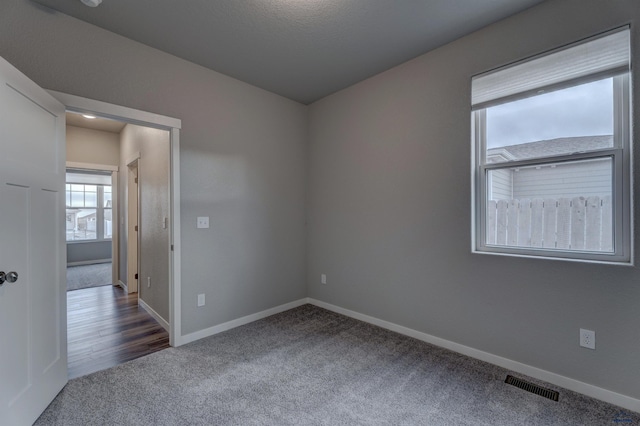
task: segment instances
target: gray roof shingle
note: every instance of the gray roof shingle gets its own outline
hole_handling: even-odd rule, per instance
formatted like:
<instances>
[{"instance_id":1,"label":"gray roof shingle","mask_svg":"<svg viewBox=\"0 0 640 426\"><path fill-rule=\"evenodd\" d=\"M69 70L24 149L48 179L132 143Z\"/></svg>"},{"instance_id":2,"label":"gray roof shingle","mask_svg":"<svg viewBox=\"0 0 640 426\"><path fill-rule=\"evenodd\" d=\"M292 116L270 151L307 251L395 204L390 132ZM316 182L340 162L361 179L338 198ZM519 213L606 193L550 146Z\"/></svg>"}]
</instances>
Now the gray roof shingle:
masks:
<instances>
[{"instance_id":1,"label":"gray roof shingle","mask_svg":"<svg viewBox=\"0 0 640 426\"><path fill-rule=\"evenodd\" d=\"M487 151L487 163L494 163L552 156L564 155L581 152L605 149L613 147L613 135L598 135L596 136L566 137L507 146L489 149Z\"/></svg>"}]
</instances>

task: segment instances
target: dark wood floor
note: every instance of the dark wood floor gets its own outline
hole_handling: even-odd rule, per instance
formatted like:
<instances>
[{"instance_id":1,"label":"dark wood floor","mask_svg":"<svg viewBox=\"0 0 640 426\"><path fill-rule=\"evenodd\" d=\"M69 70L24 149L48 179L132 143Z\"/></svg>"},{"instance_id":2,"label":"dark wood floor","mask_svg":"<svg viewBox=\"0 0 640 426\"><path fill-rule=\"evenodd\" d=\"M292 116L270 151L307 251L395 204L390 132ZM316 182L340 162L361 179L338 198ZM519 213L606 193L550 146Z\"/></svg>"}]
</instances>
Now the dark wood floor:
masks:
<instances>
[{"instance_id":1,"label":"dark wood floor","mask_svg":"<svg viewBox=\"0 0 640 426\"><path fill-rule=\"evenodd\" d=\"M169 335L145 310L138 306L137 294L127 295L121 287L109 286L97 287L71 291L67 292L68 334L68 373L70 379L115 366L122 363L169 347Z\"/></svg>"}]
</instances>

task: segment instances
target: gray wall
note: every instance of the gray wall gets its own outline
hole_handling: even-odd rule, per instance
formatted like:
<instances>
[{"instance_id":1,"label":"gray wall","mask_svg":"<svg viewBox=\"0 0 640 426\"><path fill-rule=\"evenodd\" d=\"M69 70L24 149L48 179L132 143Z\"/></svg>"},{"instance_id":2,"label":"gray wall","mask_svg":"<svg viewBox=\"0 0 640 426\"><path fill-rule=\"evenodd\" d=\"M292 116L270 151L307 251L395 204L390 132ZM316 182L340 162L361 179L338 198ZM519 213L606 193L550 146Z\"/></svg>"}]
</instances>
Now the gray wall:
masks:
<instances>
[{"instance_id":1,"label":"gray wall","mask_svg":"<svg viewBox=\"0 0 640 426\"><path fill-rule=\"evenodd\" d=\"M115 133L66 125L66 161L117 166L119 166L120 136ZM111 259L112 253L112 244L110 240L101 242L87 242L67 244L67 264L73 264L79 262L89 262L95 260Z\"/></svg>"},{"instance_id":2,"label":"gray wall","mask_svg":"<svg viewBox=\"0 0 640 426\"><path fill-rule=\"evenodd\" d=\"M306 295L305 272L305 202L307 147L307 110L305 106L47 9L24 0L3 0L0 4L0 55L45 88L182 119L181 144L182 284L182 331L186 334L298 299ZM196 216L211 216L211 227L207 230L195 230ZM196 308L198 293L206 293L207 306Z\"/></svg>"},{"instance_id":3,"label":"gray wall","mask_svg":"<svg viewBox=\"0 0 640 426\"><path fill-rule=\"evenodd\" d=\"M119 256L120 280L127 283L127 240L128 236L127 215L127 175L128 171L127 164L136 154L141 154L138 163L138 181L140 196L139 204L140 266L138 284L138 293L140 298L165 320L169 322L169 251L170 239L169 228L163 228L164 217L169 218L170 154L170 136L168 131L127 124L121 133L121 161L120 165L121 175L119 193L121 195L119 203L120 216L124 221L120 227ZM148 287L148 278L152 284Z\"/></svg>"},{"instance_id":4,"label":"gray wall","mask_svg":"<svg viewBox=\"0 0 640 426\"><path fill-rule=\"evenodd\" d=\"M310 135L308 284L311 297L633 397L640 398L640 274L637 268L471 254L470 80L472 75L632 22L634 69L640 68L640 8L637 0L551 0L319 101L310 107ZM580 327L597 331L597 349L593 351L577 346ZM640 99L640 73L634 73L635 99ZM638 114L634 116L635 141L640 140ZM327 273L327 285L320 284L320 273Z\"/></svg>"},{"instance_id":5,"label":"gray wall","mask_svg":"<svg viewBox=\"0 0 640 426\"><path fill-rule=\"evenodd\" d=\"M183 332L191 332L309 295L318 299L640 399L640 308L640 275L636 268L470 254L470 76L625 23L633 22L634 58L638 58L640 9L636 0L551 0L336 94L308 108L73 19L19 0L4 0L0 6L0 54L44 87L182 119L182 200ZM598 348L595 352L577 347L578 327L597 330ZM195 230L195 217L211 216L210 230ZM196 294L207 293L207 307L196 309ZM320 273L328 274L328 285L319 285ZM639 100L637 73L634 97ZM308 273L304 288L305 254ZM310 229L305 233L305 210Z\"/></svg>"},{"instance_id":6,"label":"gray wall","mask_svg":"<svg viewBox=\"0 0 640 426\"><path fill-rule=\"evenodd\" d=\"M67 264L70 265L82 263L90 263L94 261L110 260L112 256L112 241L102 241L100 242L89 242L67 243Z\"/></svg>"}]
</instances>

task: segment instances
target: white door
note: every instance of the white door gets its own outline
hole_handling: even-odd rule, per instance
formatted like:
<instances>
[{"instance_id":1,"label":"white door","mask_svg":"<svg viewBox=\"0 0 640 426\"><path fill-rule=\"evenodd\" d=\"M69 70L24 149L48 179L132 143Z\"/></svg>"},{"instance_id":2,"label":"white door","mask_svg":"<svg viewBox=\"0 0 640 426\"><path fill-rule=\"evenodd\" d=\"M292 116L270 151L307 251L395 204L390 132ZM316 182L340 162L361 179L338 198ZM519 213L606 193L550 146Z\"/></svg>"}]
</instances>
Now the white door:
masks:
<instances>
[{"instance_id":1,"label":"white door","mask_svg":"<svg viewBox=\"0 0 640 426\"><path fill-rule=\"evenodd\" d=\"M0 425L31 425L67 382L65 242L64 176L65 170L65 109L61 104L0 57L0 270L8 277L0 287Z\"/></svg>"}]
</instances>

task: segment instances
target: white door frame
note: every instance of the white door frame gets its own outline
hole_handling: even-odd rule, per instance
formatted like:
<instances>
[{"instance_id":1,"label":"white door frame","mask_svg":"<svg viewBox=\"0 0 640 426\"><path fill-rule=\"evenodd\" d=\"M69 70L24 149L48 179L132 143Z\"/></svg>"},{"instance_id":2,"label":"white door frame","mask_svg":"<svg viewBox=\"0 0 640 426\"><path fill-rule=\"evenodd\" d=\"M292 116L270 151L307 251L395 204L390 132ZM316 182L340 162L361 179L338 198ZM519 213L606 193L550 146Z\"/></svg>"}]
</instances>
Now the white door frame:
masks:
<instances>
[{"instance_id":1,"label":"white door frame","mask_svg":"<svg viewBox=\"0 0 640 426\"><path fill-rule=\"evenodd\" d=\"M181 126L181 120L152 113L58 92L49 90L50 94L64 105L68 111L96 115L138 125L166 130L170 131L170 177L170 253L168 253L168 260L170 273L169 292L169 325L170 345L175 347L182 345L181 318L181 249L180 226L180 147L179 138Z\"/></svg>"},{"instance_id":2,"label":"white door frame","mask_svg":"<svg viewBox=\"0 0 640 426\"><path fill-rule=\"evenodd\" d=\"M127 266L127 293L139 293L139 279L135 277L140 273L140 202L139 186L137 181L132 182L132 179L136 180L139 175L138 164L139 166L140 153L138 152L133 160L127 160L127 200L125 212L127 227L127 258L126 262ZM132 190L135 185L135 192ZM132 172L135 168L135 173Z\"/></svg>"}]
</instances>

